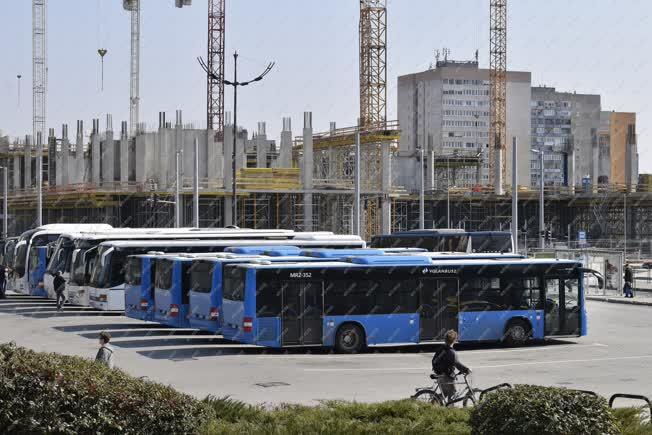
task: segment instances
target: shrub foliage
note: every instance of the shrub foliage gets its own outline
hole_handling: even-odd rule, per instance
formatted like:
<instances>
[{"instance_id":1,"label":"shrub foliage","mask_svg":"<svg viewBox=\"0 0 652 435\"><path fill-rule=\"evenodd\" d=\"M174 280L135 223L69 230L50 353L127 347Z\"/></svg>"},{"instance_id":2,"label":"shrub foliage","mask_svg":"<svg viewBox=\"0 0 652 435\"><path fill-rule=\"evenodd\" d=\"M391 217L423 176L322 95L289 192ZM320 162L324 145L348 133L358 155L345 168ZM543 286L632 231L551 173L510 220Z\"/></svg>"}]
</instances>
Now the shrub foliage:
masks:
<instances>
[{"instance_id":1,"label":"shrub foliage","mask_svg":"<svg viewBox=\"0 0 652 435\"><path fill-rule=\"evenodd\" d=\"M206 405L169 387L132 377L119 370L110 370L103 366L82 358L35 352L8 344L0 345L0 425L4 433L183 433L196 432L209 416Z\"/></svg>"},{"instance_id":2,"label":"shrub foliage","mask_svg":"<svg viewBox=\"0 0 652 435\"><path fill-rule=\"evenodd\" d=\"M480 434L614 434L620 432L614 416L605 399L569 389L523 385L518 385L513 389L498 390L489 394L472 412L470 422L473 434Z\"/></svg>"}]
</instances>

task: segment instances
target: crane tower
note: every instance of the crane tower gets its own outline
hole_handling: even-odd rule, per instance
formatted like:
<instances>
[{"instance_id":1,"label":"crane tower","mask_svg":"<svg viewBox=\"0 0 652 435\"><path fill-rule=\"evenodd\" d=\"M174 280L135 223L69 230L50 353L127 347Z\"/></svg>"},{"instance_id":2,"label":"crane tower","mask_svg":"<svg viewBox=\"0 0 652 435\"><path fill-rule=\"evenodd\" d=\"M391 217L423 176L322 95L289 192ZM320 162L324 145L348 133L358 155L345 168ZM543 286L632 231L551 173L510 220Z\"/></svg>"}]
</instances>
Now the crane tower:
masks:
<instances>
[{"instance_id":1,"label":"crane tower","mask_svg":"<svg viewBox=\"0 0 652 435\"><path fill-rule=\"evenodd\" d=\"M490 0L490 132L489 136L490 142L488 161L489 167L489 180L496 194L502 194L506 175L506 91L507 37L507 0Z\"/></svg>"},{"instance_id":2,"label":"crane tower","mask_svg":"<svg viewBox=\"0 0 652 435\"><path fill-rule=\"evenodd\" d=\"M47 0L33 0L32 6L33 32L33 138L35 142L40 132L42 141L46 141L46 107L47 85L47 40L46 36L47 10Z\"/></svg>"},{"instance_id":3,"label":"crane tower","mask_svg":"<svg viewBox=\"0 0 652 435\"><path fill-rule=\"evenodd\" d=\"M207 129L215 131L219 140L222 140L224 127L224 85L223 81L224 75L225 29L225 0L208 0L208 31L207 76Z\"/></svg>"},{"instance_id":4,"label":"crane tower","mask_svg":"<svg viewBox=\"0 0 652 435\"><path fill-rule=\"evenodd\" d=\"M130 114L129 133L132 138L137 134L139 119L139 105L140 101L139 94L140 62L140 24L141 0L123 0L123 8L131 13L131 39L130 62ZM186 6L190 6L193 0L175 0L175 6L179 8Z\"/></svg>"}]
</instances>

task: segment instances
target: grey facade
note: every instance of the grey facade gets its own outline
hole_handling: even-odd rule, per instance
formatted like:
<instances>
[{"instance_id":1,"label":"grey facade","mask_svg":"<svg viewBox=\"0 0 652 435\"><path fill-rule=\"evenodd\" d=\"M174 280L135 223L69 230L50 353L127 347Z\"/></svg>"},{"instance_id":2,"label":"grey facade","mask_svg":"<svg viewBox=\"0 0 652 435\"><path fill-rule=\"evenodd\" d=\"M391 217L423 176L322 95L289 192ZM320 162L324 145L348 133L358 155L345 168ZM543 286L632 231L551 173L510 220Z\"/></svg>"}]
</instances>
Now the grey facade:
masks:
<instances>
[{"instance_id":1,"label":"grey facade","mask_svg":"<svg viewBox=\"0 0 652 435\"><path fill-rule=\"evenodd\" d=\"M601 108L600 95L559 92L553 87L532 87L531 116L532 148L544 150L544 184L552 186L577 186L582 184L582 179L587 178L597 181L600 175L600 157L598 133L601 128ZM531 152L531 185L539 185L541 173L538 154Z\"/></svg>"},{"instance_id":2,"label":"grey facade","mask_svg":"<svg viewBox=\"0 0 652 435\"><path fill-rule=\"evenodd\" d=\"M479 68L477 62L461 62L445 61L438 62L435 68L418 73L400 76L398 80L398 115L401 132L399 147L399 166L403 176L395 177L398 183L413 188L416 181L414 174L419 172L415 165L419 165L414 158L421 146L425 147L427 173L426 184L428 189L442 189L434 171L435 161L454 155L482 155L481 178L477 178L477 168L472 166L456 169L452 183L457 187L467 187L479 184L486 185L488 180L488 161L490 100L489 91L489 70ZM530 72L507 72L507 185L511 185L511 159L512 137L518 137L518 152L520 156L529 155L530 145L529 127L530 123L530 98L531 76ZM530 185L530 166L527 159L518 158L518 185Z\"/></svg>"}]
</instances>

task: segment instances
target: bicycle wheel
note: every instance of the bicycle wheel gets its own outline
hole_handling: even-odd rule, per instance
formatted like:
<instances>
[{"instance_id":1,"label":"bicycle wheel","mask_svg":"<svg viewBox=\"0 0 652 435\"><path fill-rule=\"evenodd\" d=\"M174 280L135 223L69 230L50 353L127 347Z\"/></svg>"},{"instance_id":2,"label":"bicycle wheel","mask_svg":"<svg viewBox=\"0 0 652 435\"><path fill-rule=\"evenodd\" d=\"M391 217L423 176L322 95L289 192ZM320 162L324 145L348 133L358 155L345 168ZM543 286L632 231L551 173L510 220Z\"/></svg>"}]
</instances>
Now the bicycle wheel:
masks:
<instances>
[{"instance_id":1,"label":"bicycle wheel","mask_svg":"<svg viewBox=\"0 0 652 435\"><path fill-rule=\"evenodd\" d=\"M414 400L422 401L423 402L443 406L443 402L441 397L432 389L423 389L416 392L411 398Z\"/></svg>"},{"instance_id":2,"label":"bicycle wheel","mask_svg":"<svg viewBox=\"0 0 652 435\"><path fill-rule=\"evenodd\" d=\"M479 394L480 394L482 390L480 389L471 389L467 394L464 400L463 401L463 407L473 406L477 405L477 404L479 400Z\"/></svg>"}]
</instances>

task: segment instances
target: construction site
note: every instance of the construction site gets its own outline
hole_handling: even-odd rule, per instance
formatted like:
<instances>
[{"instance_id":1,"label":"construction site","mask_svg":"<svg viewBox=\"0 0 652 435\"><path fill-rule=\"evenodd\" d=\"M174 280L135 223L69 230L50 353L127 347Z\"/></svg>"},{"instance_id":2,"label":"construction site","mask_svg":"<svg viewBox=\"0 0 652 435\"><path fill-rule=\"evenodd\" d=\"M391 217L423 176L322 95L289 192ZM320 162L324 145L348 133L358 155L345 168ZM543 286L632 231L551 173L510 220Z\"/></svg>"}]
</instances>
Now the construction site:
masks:
<instances>
[{"instance_id":1,"label":"construction site","mask_svg":"<svg viewBox=\"0 0 652 435\"><path fill-rule=\"evenodd\" d=\"M182 109L172 113L159 112L158 129L148 130L139 122L140 0L124 0L122 5L131 18L131 45L130 120L114 123L111 114L102 119L78 120L74 131L67 124L48 129L46 114L47 76L47 0L33 0L33 131L19 139L0 138L0 166L5 167L10 236L40 224L60 222L103 222L122 227L162 227L175 226L274 228L356 234L370 240L373 235L419 228L462 228L468 230L512 230L513 191L517 191L519 245L537 247L543 233L549 246L563 242L576 247L584 243L594 247L624 249L633 254L648 255L652 248L652 201L648 177L638 174L635 129L630 125L624 157L625 176L621 180L602 178L597 158L585 172L592 175L589 183L575 166L577 147L581 146L577 135L565 153L563 183L543 183L545 226L539 227L540 187L530 184L530 173L514 175L512 153L518 135L519 162L530 169L530 114L518 131L509 110L507 58L507 0L487 0L490 11L490 58L487 81L471 82L487 99L486 112L470 114L474 140L458 151L441 147L442 133L434 140L429 136L409 142L405 142L413 127L404 123L399 104L399 120L387 120L387 6L385 0L361 0L359 12L359 118L342 127L332 122L328 132L313 131L313 112L305 112L302 119L283 118L278 144L262 121L251 130L237 124L233 108L225 109L224 86L244 84L225 79L226 0L209 0L207 15L208 42L206 56L206 128L184 124ZM458 72L469 66L438 58L431 71L453 68ZM198 7L189 0L176 0L176 7ZM600 144L597 133L587 148L597 150ZM486 126L486 135L478 135L478 125ZM525 104L530 112L529 86Z\"/></svg>"}]
</instances>

